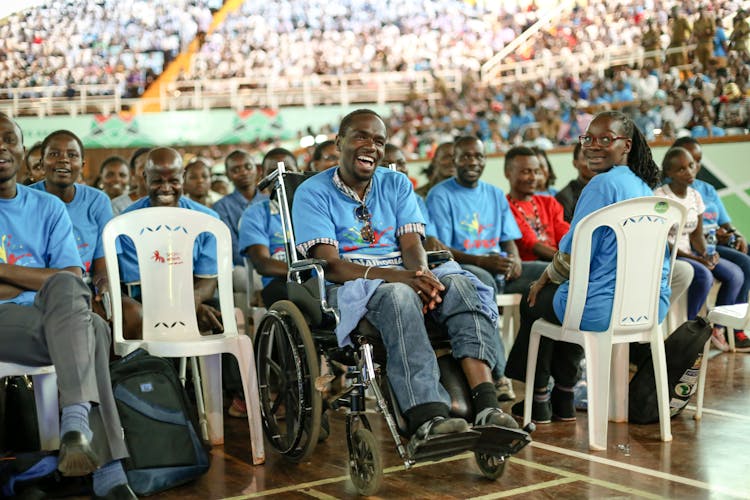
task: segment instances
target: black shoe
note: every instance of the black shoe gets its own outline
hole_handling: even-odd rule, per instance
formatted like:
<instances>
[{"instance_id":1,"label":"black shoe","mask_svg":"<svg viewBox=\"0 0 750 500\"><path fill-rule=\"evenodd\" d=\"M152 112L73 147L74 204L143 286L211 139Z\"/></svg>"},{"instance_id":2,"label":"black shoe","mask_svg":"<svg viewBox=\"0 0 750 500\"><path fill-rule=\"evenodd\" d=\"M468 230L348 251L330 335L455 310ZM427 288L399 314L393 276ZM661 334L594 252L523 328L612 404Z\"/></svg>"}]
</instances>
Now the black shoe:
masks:
<instances>
[{"instance_id":1,"label":"black shoe","mask_svg":"<svg viewBox=\"0 0 750 500\"><path fill-rule=\"evenodd\" d=\"M69 431L62 435L58 460L58 470L65 476L73 477L78 476L83 476L93 473L98 467L98 459L92 448L89 440L80 431Z\"/></svg>"},{"instance_id":2,"label":"black shoe","mask_svg":"<svg viewBox=\"0 0 750 500\"><path fill-rule=\"evenodd\" d=\"M411 438L411 441L419 440L423 440L431 436L466 432L470 430L468 424L464 419L458 418L449 418L438 416L431 419L421 424Z\"/></svg>"},{"instance_id":3,"label":"black shoe","mask_svg":"<svg viewBox=\"0 0 750 500\"><path fill-rule=\"evenodd\" d=\"M551 393L551 400L552 416L557 420L567 422L571 422L576 420L574 397L574 392L570 391L562 391L554 387Z\"/></svg>"},{"instance_id":4,"label":"black shoe","mask_svg":"<svg viewBox=\"0 0 750 500\"><path fill-rule=\"evenodd\" d=\"M550 401L542 402L533 401L532 406L532 422L539 424L546 424L551 422L552 414L552 409ZM524 415L524 407L525 401L520 401L512 406L511 411L512 415L517 418L522 420Z\"/></svg>"},{"instance_id":5,"label":"black shoe","mask_svg":"<svg viewBox=\"0 0 750 500\"><path fill-rule=\"evenodd\" d=\"M92 497L93 500L138 500L138 498L132 490L127 484L121 484L111 488L105 495L101 496L94 494Z\"/></svg>"},{"instance_id":6,"label":"black shoe","mask_svg":"<svg viewBox=\"0 0 750 500\"><path fill-rule=\"evenodd\" d=\"M475 426L494 425L514 429L519 427L517 423L513 417L505 413L499 408L487 408L476 415Z\"/></svg>"}]
</instances>

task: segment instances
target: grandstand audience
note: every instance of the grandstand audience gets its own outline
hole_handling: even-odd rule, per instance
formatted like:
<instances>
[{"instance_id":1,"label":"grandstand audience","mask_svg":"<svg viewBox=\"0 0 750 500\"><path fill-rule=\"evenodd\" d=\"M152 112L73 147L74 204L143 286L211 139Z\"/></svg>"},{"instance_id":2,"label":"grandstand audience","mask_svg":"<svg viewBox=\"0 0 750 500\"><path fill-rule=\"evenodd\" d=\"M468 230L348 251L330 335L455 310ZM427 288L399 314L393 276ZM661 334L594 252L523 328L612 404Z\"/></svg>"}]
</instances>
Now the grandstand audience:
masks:
<instances>
[{"instance_id":1,"label":"grandstand audience","mask_svg":"<svg viewBox=\"0 0 750 500\"><path fill-rule=\"evenodd\" d=\"M71 84L110 84L118 87L125 96L136 97L195 36L198 29L198 20L204 18L207 11L205 0L157 0L146 2L131 0L105 0L77 2L58 0L11 15L0 28L0 81L12 83L12 87L58 86L67 87ZM24 97L32 97L37 94L29 92ZM60 90L59 95L65 95L65 90Z\"/></svg>"}]
</instances>

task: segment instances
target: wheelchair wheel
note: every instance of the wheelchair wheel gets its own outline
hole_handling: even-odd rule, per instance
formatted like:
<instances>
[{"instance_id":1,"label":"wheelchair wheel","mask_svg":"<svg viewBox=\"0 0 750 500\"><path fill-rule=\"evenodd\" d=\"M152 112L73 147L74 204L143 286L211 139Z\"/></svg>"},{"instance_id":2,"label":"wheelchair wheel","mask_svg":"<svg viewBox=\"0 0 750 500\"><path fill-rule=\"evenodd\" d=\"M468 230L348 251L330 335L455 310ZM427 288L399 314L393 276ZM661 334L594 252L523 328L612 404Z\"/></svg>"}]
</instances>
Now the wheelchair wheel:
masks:
<instances>
[{"instance_id":1,"label":"wheelchair wheel","mask_svg":"<svg viewBox=\"0 0 750 500\"><path fill-rule=\"evenodd\" d=\"M351 438L351 454L349 458L349 470L351 479L359 494L366 496L373 495L379 490L383 476L382 459L379 448L374 435L369 429L361 428L355 431Z\"/></svg>"},{"instance_id":2,"label":"wheelchair wheel","mask_svg":"<svg viewBox=\"0 0 750 500\"><path fill-rule=\"evenodd\" d=\"M506 457L479 452L475 452L475 456L476 462L480 470L485 477L491 480L495 480L503 475L507 462Z\"/></svg>"},{"instance_id":3,"label":"wheelchair wheel","mask_svg":"<svg viewBox=\"0 0 750 500\"><path fill-rule=\"evenodd\" d=\"M293 462L301 462L313 451L317 443L321 425L322 397L315 387L315 380L319 374L318 355L308 326L300 310L290 301L275 302L262 320L256 335L255 348L261 408L264 431L271 444L287 459Z\"/></svg>"}]
</instances>

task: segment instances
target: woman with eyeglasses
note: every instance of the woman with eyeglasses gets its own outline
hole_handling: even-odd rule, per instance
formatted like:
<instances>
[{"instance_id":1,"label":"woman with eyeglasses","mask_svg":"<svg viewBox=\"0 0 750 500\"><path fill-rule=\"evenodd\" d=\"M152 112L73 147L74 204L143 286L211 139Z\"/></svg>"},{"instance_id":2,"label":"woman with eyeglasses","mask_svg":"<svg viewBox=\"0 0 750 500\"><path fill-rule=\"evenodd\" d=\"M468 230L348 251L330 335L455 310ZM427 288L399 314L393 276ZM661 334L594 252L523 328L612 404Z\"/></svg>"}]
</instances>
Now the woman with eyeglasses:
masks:
<instances>
[{"instance_id":1,"label":"woman with eyeglasses","mask_svg":"<svg viewBox=\"0 0 750 500\"><path fill-rule=\"evenodd\" d=\"M564 315L569 289L570 258L573 236L581 219L599 209L621 201L644 196L652 196L659 179L659 171L646 140L630 118L618 111L605 111L595 117L579 140L584 158L595 175L583 190L577 203L569 231L560 241L559 250L541 277L531 285L527 303L522 304L520 331L509 356L505 372L507 377L525 381L529 337L532 324L540 317L560 325ZM583 352L580 346L542 337L538 353L532 409L532 420L537 423L549 423L553 419L565 421L575 421L575 413L573 388L578 380L578 369ZM591 331L603 331L608 327L613 305L617 259L617 244L615 235L608 229L600 229L593 234L591 264L587 301L580 328ZM659 309L660 322L665 317L669 304L668 262L664 262ZM525 402L521 401L512 407L512 414L522 419ZM550 376L554 377L555 384L550 394L548 387Z\"/></svg>"}]
</instances>

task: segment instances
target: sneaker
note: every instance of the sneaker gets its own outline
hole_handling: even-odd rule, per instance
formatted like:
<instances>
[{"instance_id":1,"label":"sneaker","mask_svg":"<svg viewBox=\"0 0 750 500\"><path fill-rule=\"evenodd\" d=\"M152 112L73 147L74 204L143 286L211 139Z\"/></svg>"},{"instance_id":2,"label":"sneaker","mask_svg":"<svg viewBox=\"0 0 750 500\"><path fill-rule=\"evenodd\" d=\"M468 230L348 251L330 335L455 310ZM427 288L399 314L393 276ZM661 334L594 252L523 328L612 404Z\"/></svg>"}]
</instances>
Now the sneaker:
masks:
<instances>
[{"instance_id":1,"label":"sneaker","mask_svg":"<svg viewBox=\"0 0 750 500\"><path fill-rule=\"evenodd\" d=\"M724 333L725 329L722 327L714 327L712 331L711 341L714 347L723 352L729 352L729 346Z\"/></svg>"},{"instance_id":2,"label":"sneaker","mask_svg":"<svg viewBox=\"0 0 750 500\"><path fill-rule=\"evenodd\" d=\"M499 380L495 382L495 389L498 401L511 401L517 399L513 389L511 380L509 378L502 376Z\"/></svg>"},{"instance_id":3,"label":"sneaker","mask_svg":"<svg viewBox=\"0 0 750 500\"><path fill-rule=\"evenodd\" d=\"M542 402L533 401L532 406L532 422L539 424L546 424L551 422L552 418L552 407L550 401ZM511 411L512 415L518 419L523 420L525 401L520 401L512 406Z\"/></svg>"},{"instance_id":4,"label":"sneaker","mask_svg":"<svg viewBox=\"0 0 750 500\"><path fill-rule=\"evenodd\" d=\"M734 334L735 336L735 348L736 352L750 352L750 337L747 336L743 330L736 330Z\"/></svg>"},{"instance_id":5,"label":"sneaker","mask_svg":"<svg viewBox=\"0 0 750 500\"><path fill-rule=\"evenodd\" d=\"M235 396L228 410L228 415L232 417L239 418L247 418L247 411L246 402L238 396Z\"/></svg>"},{"instance_id":6,"label":"sneaker","mask_svg":"<svg viewBox=\"0 0 750 500\"><path fill-rule=\"evenodd\" d=\"M502 427L512 428L514 429L519 427L517 423L513 417L505 413L499 408L489 407L478 413L475 419L475 426L490 425L494 425Z\"/></svg>"},{"instance_id":7,"label":"sneaker","mask_svg":"<svg viewBox=\"0 0 750 500\"><path fill-rule=\"evenodd\" d=\"M565 422L571 422L576 420L574 400L574 392L561 390L556 387L552 390L550 401L551 401L551 405L553 418Z\"/></svg>"}]
</instances>

